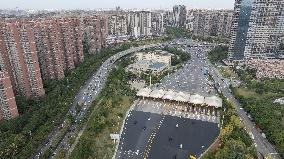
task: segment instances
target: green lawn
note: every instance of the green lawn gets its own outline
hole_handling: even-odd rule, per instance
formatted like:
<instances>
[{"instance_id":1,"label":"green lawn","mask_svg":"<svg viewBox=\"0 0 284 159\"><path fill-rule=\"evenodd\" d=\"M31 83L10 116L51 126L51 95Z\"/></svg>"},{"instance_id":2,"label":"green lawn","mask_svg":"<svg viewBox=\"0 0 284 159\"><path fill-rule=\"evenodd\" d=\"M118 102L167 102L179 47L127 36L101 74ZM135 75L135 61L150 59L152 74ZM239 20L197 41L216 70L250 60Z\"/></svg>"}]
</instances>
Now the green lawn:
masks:
<instances>
[{"instance_id":1,"label":"green lawn","mask_svg":"<svg viewBox=\"0 0 284 159\"><path fill-rule=\"evenodd\" d=\"M113 156L116 144L111 140L110 135L110 134L115 133L119 133L125 115L124 115L130 107L132 103L132 99L129 97L125 96L117 97L118 98L122 98L120 102L116 103L116 106L111 105L108 110L110 115L101 119L100 122L108 123L112 123L104 127L99 133L95 134L93 130L98 121L96 121L98 118L100 110L100 108L91 117L92 121L91 119L87 126L87 127L80 140L78 144L75 148L70 158L78 159L81 158L85 158L83 157L85 156L80 153L81 152L87 142L89 153L88 151L89 155L88 157L101 159L110 158ZM108 103L112 103L112 99L108 99L107 101ZM98 107L103 107L105 105L101 105Z\"/></svg>"},{"instance_id":2,"label":"green lawn","mask_svg":"<svg viewBox=\"0 0 284 159\"><path fill-rule=\"evenodd\" d=\"M102 159L107 159L112 157L116 146L111 139L110 136L111 133L119 133L120 129L121 129L123 120L127 111L130 107L135 99L135 92L132 91L128 85L127 82L131 75L130 73L125 72L124 68L132 61L126 57L118 63L116 68L111 72L109 76L105 87L100 95L101 102L97 108L94 114L92 114L85 130L79 141L71 155L70 158L75 159L93 158ZM98 103L96 102L92 103L92 107Z\"/></svg>"},{"instance_id":3,"label":"green lawn","mask_svg":"<svg viewBox=\"0 0 284 159\"><path fill-rule=\"evenodd\" d=\"M28 158L36 152L37 148L43 144L50 133L60 124L67 113L70 106L74 99L74 97L80 88L89 77L100 67L101 63L113 55L120 51L128 49L132 46L137 46L146 44L163 42L162 38L155 40L151 40L127 43L121 45L113 48L106 49L99 53L92 55L86 55L84 62L80 64L73 70L69 72L66 72L66 78L59 81L44 81L44 87L47 95L42 98L35 100L26 100L22 98L17 98L17 104L20 115L18 118L5 122L0 123L0 159L4 159L13 158L22 159ZM46 158L51 153L47 153Z\"/></svg>"},{"instance_id":4,"label":"green lawn","mask_svg":"<svg viewBox=\"0 0 284 159\"><path fill-rule=\"evenodd\" d=\"M242 96L251 97L257 98L261 98L261 95L256 93L256 92L249 89L248 88L240 87L241 88L236 88L236 93Z\"/></svg>"},{"instance_id":5,"label":"green lawn","mask_svg":"<svg viewBox=\"0 0 284 159\"><path fill-rule=\"evenodd\" d=\"M231 78L235 80L238 80L239 79L237 75L238 74L235 74L231 68L229 68L219 67L218 70L222 75L224 77L230 79Z\"/></svg>"},{"instance_id":6,"label":"green lawn","mask_svg":"<svg viewBox=\"0 0 284 159\"><path fill-rule=\"evenodd\" d=\"M234 88L233 91L235 95L239 100L242 104L244 108L251 116L257 125L262 131L262 132L266 134L266 136L271 143L275 146L277 150L282 156L283 158L284 154L284 106L279 104L274 104L273 101L278 98L284 96L284 94L267 91L265 92L261 92L261 94L257 93L254 89L245 88L241 87L242 88ZM271 84L273 85L272 81Z\"/></svg>"},{"instance_id":7,"label":"green lawn","mask_svg":"<svg viewBox=\"0 0 284 159\"><path fill-rule=\"evenodd\" d=\"M252 98L273 100L274 99L278 96L281 97L281 94L279 94L271 92L266 92L262 94L259 94L255 92L257 91L248 88L242 87L237 87L239 88L235 88L235 93L241 96L243 96L247 98Z\"/></svg>"}]
</instances>

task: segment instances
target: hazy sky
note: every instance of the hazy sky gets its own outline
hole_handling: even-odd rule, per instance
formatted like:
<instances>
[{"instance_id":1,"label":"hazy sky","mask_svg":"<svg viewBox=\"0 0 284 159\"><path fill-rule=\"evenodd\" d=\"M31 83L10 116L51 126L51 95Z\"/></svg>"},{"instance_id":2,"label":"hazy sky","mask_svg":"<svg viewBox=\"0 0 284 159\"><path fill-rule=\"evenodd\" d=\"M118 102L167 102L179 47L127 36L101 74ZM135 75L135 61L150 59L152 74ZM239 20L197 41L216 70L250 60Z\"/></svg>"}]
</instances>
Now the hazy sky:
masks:
<instances>
[{"instance_id":1,"label":"hazy sky","mask_svg":"<svg viewBox=\"0 0 284 159\"><path fill-rule=\"evenodd\" d=\"M234 0L0 0L0 9L15 8L17 7L23 9L87 9L110 8L116 8L114 7L119 6L122 8L172 8L173 5L178 4L183 4L190 8L213 8L217 9L228 8L233 8Z\"/></svg>"}]
</instances>

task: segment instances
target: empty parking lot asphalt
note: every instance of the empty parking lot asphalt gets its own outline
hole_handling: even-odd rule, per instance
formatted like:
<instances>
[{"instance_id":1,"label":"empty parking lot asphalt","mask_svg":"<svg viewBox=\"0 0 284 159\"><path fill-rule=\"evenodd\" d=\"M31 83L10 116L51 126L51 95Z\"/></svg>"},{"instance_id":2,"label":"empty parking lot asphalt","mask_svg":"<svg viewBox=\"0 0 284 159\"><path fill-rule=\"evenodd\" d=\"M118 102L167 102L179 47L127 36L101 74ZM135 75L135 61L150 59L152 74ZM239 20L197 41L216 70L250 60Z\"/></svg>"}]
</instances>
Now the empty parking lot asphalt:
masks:
<instances>
[{"instance_id":1,"label":"empty parking lot asphalt","mask_svg":"<svg viewBox=\"0 0 284 159\"><path fill-rule=\"evenodd\" d=\"M119 148L116 155L116 159L140 159L144 158L153 159L187 159L191 155L200 156L214 141L217 137L219 133L219 129L218 124L214 123L197 120L183 118L170 116L166 115L166 116L146 112L136 111L131 111L126 121L121 137Z\"/></svg>"}]
</instances>

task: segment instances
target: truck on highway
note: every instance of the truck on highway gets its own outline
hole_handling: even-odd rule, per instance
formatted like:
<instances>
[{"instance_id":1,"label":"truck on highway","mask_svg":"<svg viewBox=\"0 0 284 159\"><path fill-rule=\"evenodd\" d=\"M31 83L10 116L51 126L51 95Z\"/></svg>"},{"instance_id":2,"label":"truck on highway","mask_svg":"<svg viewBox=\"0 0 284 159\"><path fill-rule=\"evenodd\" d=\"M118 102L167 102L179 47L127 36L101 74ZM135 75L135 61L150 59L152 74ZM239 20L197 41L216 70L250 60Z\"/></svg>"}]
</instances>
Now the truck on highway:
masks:
<instances>
[{"instance_id":1,"label":"truck on highway","mask_svg":"<svg viewBox=\"0 0 284 159\"><path fill-rule=\"evenodd\" d=\"M208 68L204 68L203 71L205 72L203 72L205 76L209 75L209 71Z\"/></svg>"}]
</instances>

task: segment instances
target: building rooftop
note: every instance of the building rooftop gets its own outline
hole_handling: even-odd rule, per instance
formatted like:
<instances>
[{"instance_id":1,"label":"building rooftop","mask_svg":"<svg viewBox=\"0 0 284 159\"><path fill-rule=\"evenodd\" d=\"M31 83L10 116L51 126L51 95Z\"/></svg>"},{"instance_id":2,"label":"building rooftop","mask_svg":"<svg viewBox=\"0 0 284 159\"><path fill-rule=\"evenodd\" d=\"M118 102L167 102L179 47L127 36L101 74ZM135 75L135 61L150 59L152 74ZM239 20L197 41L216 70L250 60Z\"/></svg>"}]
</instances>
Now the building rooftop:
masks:
<instances>
[{"instance_id":1,"label":"building rooftop","mask_svg":"<svg viewBox=\"0 0 284 159\"><path fill-rule=\"evenodd\" d=\"M156 63L152 63L149 67L151 69L158 69L166 67L166 64L165 63L157 62Z\"/></svg>"},{"instance_id":2,"label":"building rooftop","mask_svg":"<svg viewBox=\"0 0 284 159\"><path fill-rule=\"evenodd\" d=\"M137 96L144 97L148 97L152 98L161 99L179 102L191 103L192 104L205 105L217 108L221 108L222 106L222 99L216 96L209 97L205 97L198 94L191 95L190 93L186 92L178 92L171 90L154 89L148 88L144 88L140 90L139 90L137 94Z\"/></svg>"},{"instance_id":3,"label":"building rooftop","mask_svg":"<svg viewBox=\"0 0 284 159\"><path fill-rule=\"evenodd\" d=\"M218 108L222 107L222 99L218 97L214 96L210 97L205 97L205 102L208 106L212 106Z\"/></svg>"},{"instance_id":4,"label":"building rooftop","mask_svg":"<svg viewBox=\"0 0 284 159\"><path fill-rule=\"evenodd\" d=\"M203 96L196 94L195 95L191 95L190 98L190 103L196 104L200 104L200 105L205 103L204 100L204 96Z\"/></svg>"}]
</instances>

